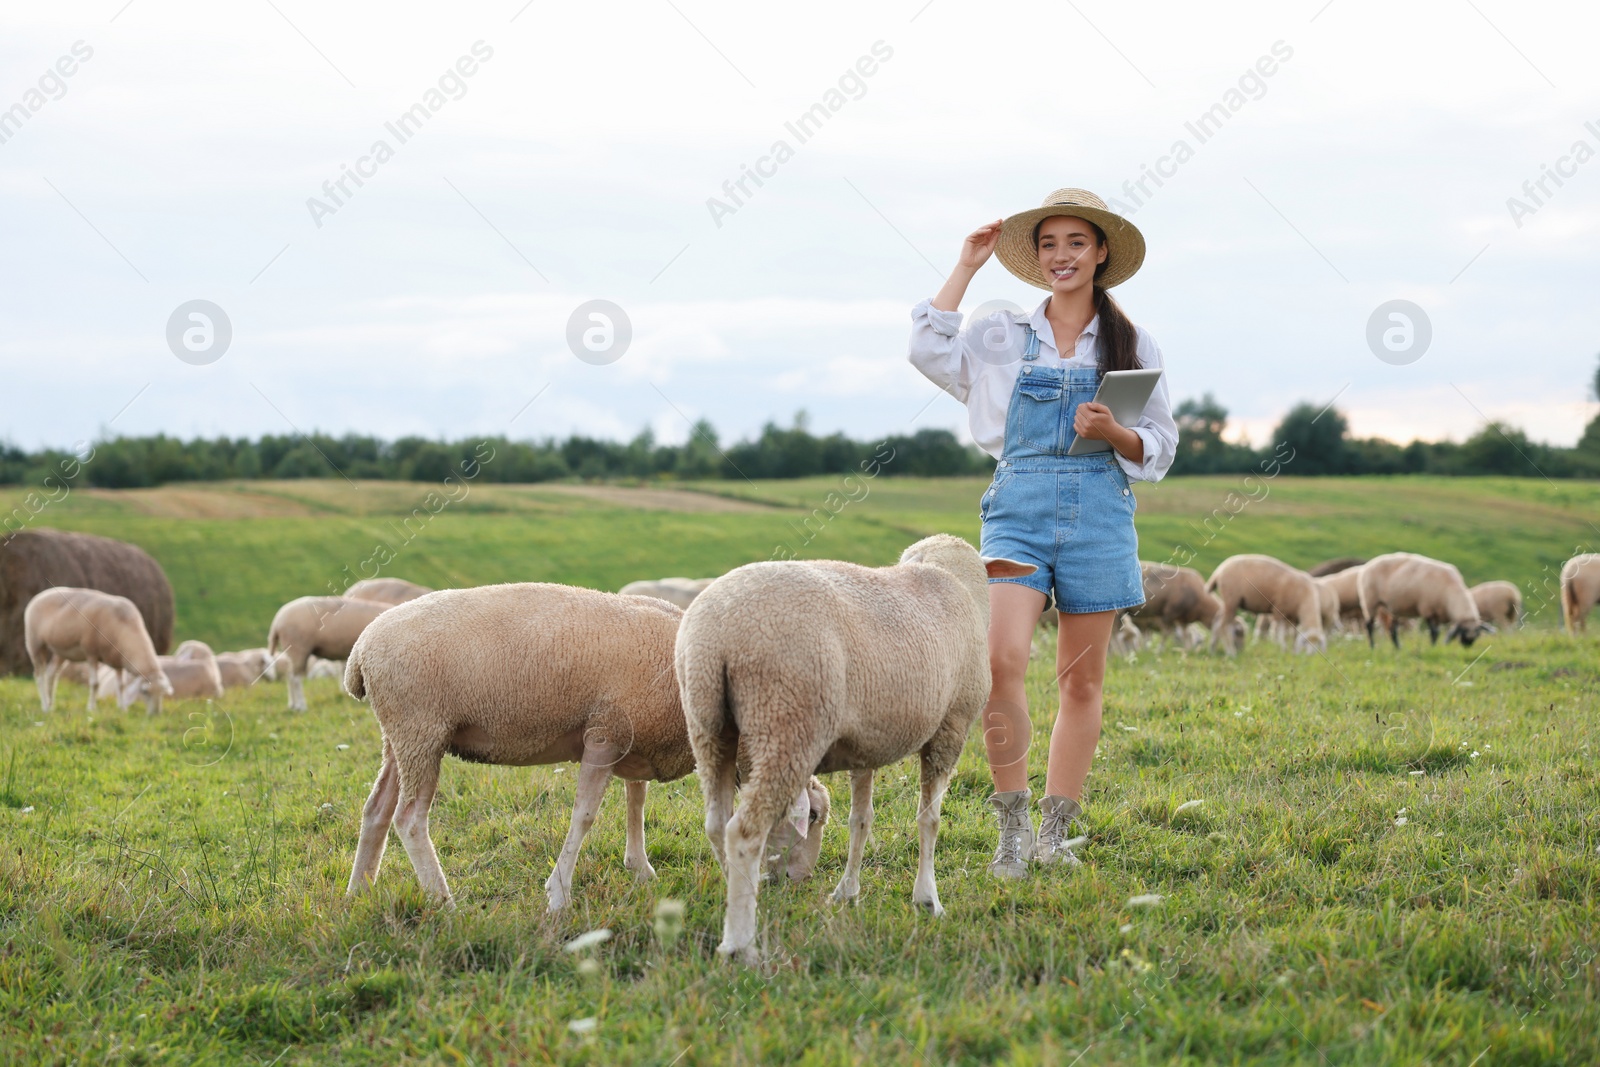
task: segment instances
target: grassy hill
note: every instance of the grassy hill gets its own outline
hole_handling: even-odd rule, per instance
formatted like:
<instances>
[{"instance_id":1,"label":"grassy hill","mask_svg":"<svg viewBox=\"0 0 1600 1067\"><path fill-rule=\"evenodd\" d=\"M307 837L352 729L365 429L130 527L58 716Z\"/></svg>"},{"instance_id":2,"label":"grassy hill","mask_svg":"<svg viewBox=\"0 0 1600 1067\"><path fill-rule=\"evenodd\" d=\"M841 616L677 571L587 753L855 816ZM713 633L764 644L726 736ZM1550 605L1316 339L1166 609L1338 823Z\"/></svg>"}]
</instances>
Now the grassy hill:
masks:
<instances>
[{"instance_id":1,"label":"grassy hill","mask_svg":"<svg viewBox=\"0 0 1600 1067\"><path fill-rule=\"evenodd\" d=\"M637 578L711 575L782 552L801 558L839 558L875 565L892 562L908 542L940 529L978 540L977 504L985 479L824 478L781 481L704 483L673 489L559 485L475 486L459 501L446 502L431 484L318 480L187 485L151 490L79 491L43 510L35 523L123 538L145 547L164 565L177 593L178 635L232 648L260 645L275 608L294 596L340 590L393 554L383 572L438 587L509 581L555 581L613 589ZM1561 562L1600 543L1600 484L1513 479L1379 478L1255 479L1222 476L1176 479L1137 489L1142 558L1188 562L1204 573L1235 552L1265 552L1305 567L1332 556L1410 549L1455 562L1470 583L1506 577L1523 588L1534 627L1560 625L1553 597ZM20 506L24 491L0 490L0 512Z\"/></svg>"}]
</instances>

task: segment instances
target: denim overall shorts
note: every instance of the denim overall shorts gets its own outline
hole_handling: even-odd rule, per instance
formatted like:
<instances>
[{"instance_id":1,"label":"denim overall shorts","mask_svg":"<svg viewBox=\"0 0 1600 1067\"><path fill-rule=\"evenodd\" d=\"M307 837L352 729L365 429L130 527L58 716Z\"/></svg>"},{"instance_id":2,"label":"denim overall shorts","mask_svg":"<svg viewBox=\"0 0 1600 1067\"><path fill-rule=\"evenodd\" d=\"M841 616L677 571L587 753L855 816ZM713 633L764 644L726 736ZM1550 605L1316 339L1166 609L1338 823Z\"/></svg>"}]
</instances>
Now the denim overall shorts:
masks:
<instances>
[{"instance_id":1,"label":"denim overall shorts","mask_svg":"<svg viewBox=\"0 0 1600 1067\"><path fill-rule=\"evenodd\" d=\"M1039 338L1028 327L1022 367L1009 402L1002 453L992 481L979 502L981 554L1032 563L1039 569L1021 578L990 578L990 582L1013 582L1041 591L1062 612L1072 614L1131 608L1145 602L1134 519L1137 504L1128 479L1111 450L1070 457L1066 452L1076 438L1073 423L1077 406L1094 398L1101 373L1095 368L1069 369L1038 364Z\"/></svg>"}]
</instances>

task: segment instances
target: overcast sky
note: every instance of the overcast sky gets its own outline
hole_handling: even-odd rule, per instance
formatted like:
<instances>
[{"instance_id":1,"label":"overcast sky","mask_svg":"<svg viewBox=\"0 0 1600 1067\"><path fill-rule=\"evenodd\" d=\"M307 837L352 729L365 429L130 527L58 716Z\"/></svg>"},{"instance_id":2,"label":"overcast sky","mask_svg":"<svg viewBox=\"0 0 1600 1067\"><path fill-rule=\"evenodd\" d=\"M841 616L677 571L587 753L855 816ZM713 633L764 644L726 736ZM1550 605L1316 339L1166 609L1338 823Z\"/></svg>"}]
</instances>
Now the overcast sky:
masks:
<instances>
[{"instance_id":1,"label":"overcast sky","mask_svg":"<svg viewBox=\"0 0 1600 1067\"><path fill-rule=\"evenodd\" d=\"M910 306L937 289L969 230L1074 184L1121 202L1149 243L1143 270L1114 292L1163 348L1175 400L1212 391L1258 445L1291 403L1336 399L1359 435L1462 438L1492 417L1569 445L1598 408L1585 393L1599 351L1600 75L1591 53L1600 25L1594 6L1502 0L1316 0L1287 3L933 2L767 5L658 0L618 3L315 4L302 0L92 2L7 7L0 43L0 271L0 435L28 448L109 434L244 435L316 430L381 434L632 437L643 425L675 442L703 415L730 441L806 408L812 429L868 437L938 425L966 434L964 409L906 363ZM227 351L203 366L178 359L167 338L173 312L197 298L220 306L232 327ZM611 362L578 359L567 341L573 312L595 298L615 302L631 322L632 342ZM1432 327L1429 347L1378 359L1367 338L1373 312L1391 299L1414 302ZM991 262L974 281L966 306L1003 298L1030 308L1043 297ZM189 338L191 360L212 357L203 329ZM768 175L733 191L748 165ZM827 119L791 130L817 104Z\"/></svg>"}]
</instances>

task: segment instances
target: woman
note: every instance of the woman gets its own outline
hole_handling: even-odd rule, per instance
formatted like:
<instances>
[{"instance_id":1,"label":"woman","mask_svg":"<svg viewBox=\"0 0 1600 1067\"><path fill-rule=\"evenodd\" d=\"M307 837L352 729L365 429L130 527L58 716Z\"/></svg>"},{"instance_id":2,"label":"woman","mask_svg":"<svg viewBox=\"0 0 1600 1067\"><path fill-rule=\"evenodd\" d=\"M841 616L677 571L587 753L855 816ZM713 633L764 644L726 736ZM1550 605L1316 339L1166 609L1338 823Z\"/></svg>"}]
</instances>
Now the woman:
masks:
<instances>
[{"instance_id":1,"label":"woman","mask_svg":"<svg viewBox=\"0 0 1600 1067\"><path fill-rule=\"evenodd\" d=\"M1028 577L991 579L989 646L993 688L983 713L984 738L996 792L989 800L999 818L1000 838L990 869L997 877L1026 878L1029 863L1078 865L1067 843L1100 733L1106 653L1117 612L1144 603L1130 480L1159 481L1173 461L1177 440L1164 375L1135 425L1121 426L1104 405L1092 403L1101 374L1110 370L1163 367L1160 351L1147 332L1131 323L1107 291L1136 272L1145 254L1140 231L1087 190L1061 189L1047 197L1042 207L985 225L966 238L957 266L938 294L914 307L910 360L922 373L967 405L973 440L999 461L992 483L980 500L981 553L1034 563L1038 569ZM1057 665L1060 705L1050 741L1040 831L1033 830L1026 755L1031 731L1024 682L1034 628L1044 608L1053 601L1060 615ZM1029 316L999 311L962 327L957 308L974 274L995 253L1011 273L1051 294ZM1076 436L1109 442L1112 450L1067 456Z\"/></svg>"}]
</instances>

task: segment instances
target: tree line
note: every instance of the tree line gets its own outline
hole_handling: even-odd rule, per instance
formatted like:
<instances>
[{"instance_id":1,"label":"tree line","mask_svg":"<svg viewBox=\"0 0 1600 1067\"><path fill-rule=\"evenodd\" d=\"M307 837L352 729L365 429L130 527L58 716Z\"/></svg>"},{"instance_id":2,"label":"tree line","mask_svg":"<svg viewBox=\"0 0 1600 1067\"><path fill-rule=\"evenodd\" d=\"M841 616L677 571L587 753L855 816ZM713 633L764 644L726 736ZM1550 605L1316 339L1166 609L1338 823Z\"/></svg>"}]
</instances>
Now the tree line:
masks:
<instances>
[{"instance_id":1,"label":"tree line","mask_svg":"<svg viewBox=\"0 0 1600 1067\"><path fill-rule=\"evenodd\" d=\"M58 483L109 488L133 488L194 481L336 477L439 482L473 461L485 442L493 448L493 460L482 464L479 480L504 483L622 479L678 480L788 478L853 471L866 456L893 454L882 466L883 475L986 475L994 469L994 460L945 429L927 429L874 441L811 433L803 410L787 428L769 420L758 435L724 446L711 423L701 419L682 444L660 444L647 428L626 443L576 434L559 439L513 441L500 437L437 441L409 435L390 442L370 435L268 435L258 438L180 439L164 435L108 438L70 450L47 449L31 451L0 444L0 484L37 486ZM1263 449L1224 439L1229 412L1209 394L1182 402L1174 411L1181 437L1172 475L1257 471L1270 458L1297 475L1358 474L1524 475L1567 478L1600 476L1600 416L1590 423L1576 447L1564 448L1532 441L1517 428L1491 422L1463 442L1417 440L1403 446L1380 438L1351 438L1346 417L1335 408L1303 403L1290 410Z\"/></svg>"}]
</instances>

